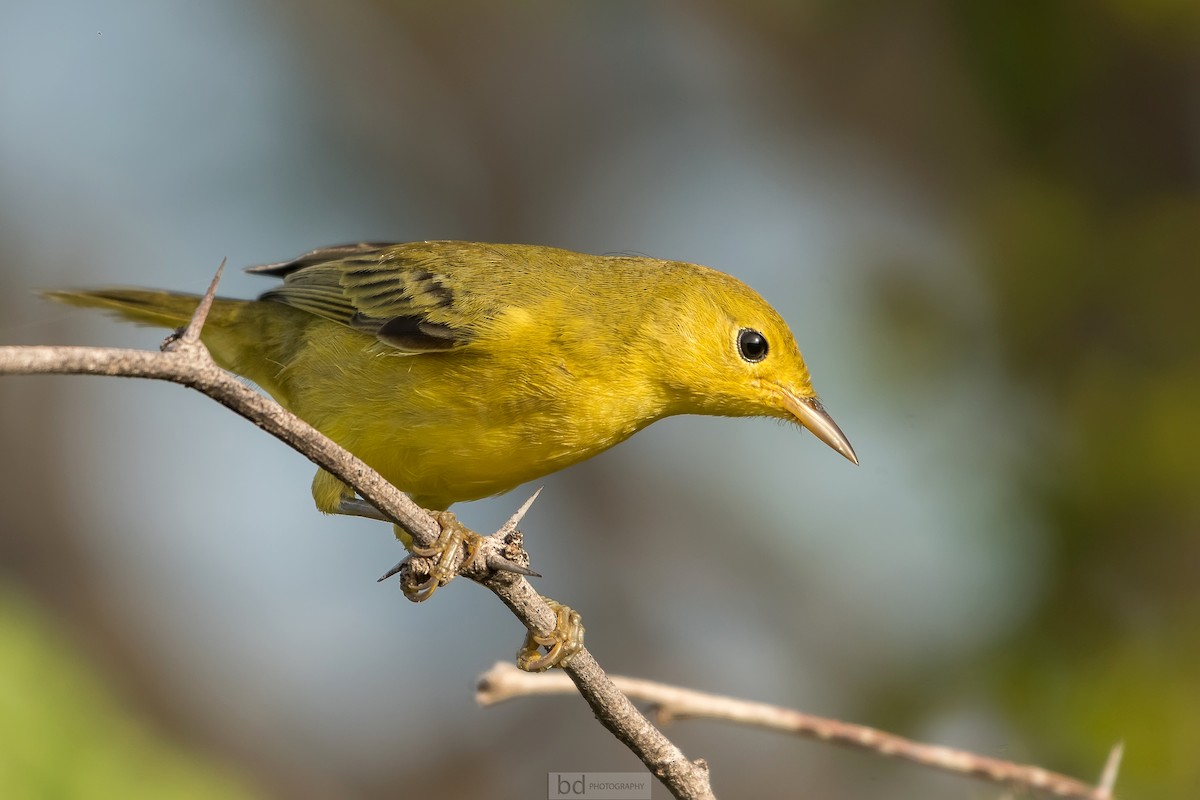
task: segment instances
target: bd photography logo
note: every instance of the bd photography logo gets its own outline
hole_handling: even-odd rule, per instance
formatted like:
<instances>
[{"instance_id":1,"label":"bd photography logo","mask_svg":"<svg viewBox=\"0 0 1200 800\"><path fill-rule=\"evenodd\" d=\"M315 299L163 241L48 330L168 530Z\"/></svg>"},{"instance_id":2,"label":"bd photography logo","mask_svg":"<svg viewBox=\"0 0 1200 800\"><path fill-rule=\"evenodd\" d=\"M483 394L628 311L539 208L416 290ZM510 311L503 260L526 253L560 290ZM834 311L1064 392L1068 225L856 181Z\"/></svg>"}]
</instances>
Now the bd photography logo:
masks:
<instances>
[{"instance_id":1,"label":"bd photography logo","mask_svg":"<svg viewBox=\"0 0 1200 800\"><path fill-rule=\"evenodd\" d=\"M614 772L560 773L550 772L548 776L548 800L578 800L582 798L589 800L651 800L651 776L647 773L618 773Z\"/></svg>"}]
</instances>

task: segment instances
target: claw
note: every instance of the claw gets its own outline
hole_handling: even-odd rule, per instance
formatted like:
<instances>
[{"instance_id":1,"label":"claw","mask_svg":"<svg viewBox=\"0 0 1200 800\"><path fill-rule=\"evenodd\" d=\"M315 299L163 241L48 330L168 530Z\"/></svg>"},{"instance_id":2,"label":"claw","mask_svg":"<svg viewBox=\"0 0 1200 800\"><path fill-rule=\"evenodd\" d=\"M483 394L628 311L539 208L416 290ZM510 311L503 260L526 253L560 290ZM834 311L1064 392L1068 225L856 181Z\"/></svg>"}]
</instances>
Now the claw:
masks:
<instances>
[{"instance_id":1,"label":"claw","mask_svg":"<svg viewBox=\"0 0 1200 800\"><path fill-rule=\"evenodd\" d=\"M414 586L404 585L402 589L409 600L420 603L430 598L438 588L451 580L457 573L458 565L472 561L478 552L482 537L462 527L451 512L441 512L435 515L442 532L434 544L427 547L413 546L410 551L415 556L434 560L426 580ZM455 559L460 545L464 551L462 560ZM385 578L400 570L398 565Z\"/></svg>"},{"instance_id":2,"label":"claw","mask_svg":"<svg viewBox=\"0 0 1200 800\"><path fill-rule=\"evenodd\" d=\"M441 584L440 580L431 573L430 578L414 587L405 587L404 591L408 599L414 602L422 602L430 598Z\"/></svg>"},{"instance_id":3,"label":"claw","mask_svg":"<svg viewBox=\"0 0 1200 800\"><path fill-rule=\"evenodd\" d=\"M585 630L582 624L580 615L570 608L548 598L544 598L556 614L556 626L550 634L543 636L531 631L527 633L525 640L517 655L517 665L520 669L531 672L540 672L556 667L566 667L574 655L583 647ZM545 647L549 650L544 655L540 653L540 647Z\"/></svg>"}]
</instances>

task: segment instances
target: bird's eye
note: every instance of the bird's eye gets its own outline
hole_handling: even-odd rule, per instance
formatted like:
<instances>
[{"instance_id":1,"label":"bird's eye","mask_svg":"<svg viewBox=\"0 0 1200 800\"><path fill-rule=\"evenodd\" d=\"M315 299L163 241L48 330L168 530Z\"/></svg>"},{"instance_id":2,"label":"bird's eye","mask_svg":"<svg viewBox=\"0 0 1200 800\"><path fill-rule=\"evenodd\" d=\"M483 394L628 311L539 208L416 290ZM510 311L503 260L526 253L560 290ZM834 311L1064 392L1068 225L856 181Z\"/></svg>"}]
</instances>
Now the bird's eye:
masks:
<instances>
[{"instance_id":1,"label":"bird's eye","mask_svg":"<svg viewBox=\"0 0 1200 800\"><path fill-rule=\"evenodd\" d=\"M769 349L767 340L760 332L750 329L742 329L738 334L738 347L741 357L748 362L755 363L762 361L766 357Z\"/></svg>"}]
</instances>

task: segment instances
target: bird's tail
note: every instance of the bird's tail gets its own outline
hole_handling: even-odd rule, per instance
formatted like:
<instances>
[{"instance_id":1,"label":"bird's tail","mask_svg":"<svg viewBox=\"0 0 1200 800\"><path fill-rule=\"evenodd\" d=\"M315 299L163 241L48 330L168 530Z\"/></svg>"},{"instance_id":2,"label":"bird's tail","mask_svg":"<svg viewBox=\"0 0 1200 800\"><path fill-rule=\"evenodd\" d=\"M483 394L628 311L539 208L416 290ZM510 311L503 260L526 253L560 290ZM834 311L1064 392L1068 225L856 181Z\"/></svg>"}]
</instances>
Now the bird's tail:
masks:
<instances>
[{"instance_id":1,"label":"bird's tail","mask_svg":"<svg viewBox=\"0 0 1200 800\"><path fill-rule=\"evenodd\" d=\"M75 306L101 308L137 324L161 327L174 328L186 325L197 307L200 297L195 295L153 290L129 288L105 288L92 290L53 290L42 293L49 299ZM215 325L221 325L224 317L229 317L238 301L216 299L208 319Z\"/></svg>"},{"instance_id":2,"label":"bird's tail","mask_svg":"<svg viewBox=\"0 0 1200 800\"><path fill-rule=\"evenodd\" d=\"M216 362L225 368L251 379L283 402L281 387L277 386L279 357L271 351L285 343L281 340L291 335L278 317L285 316L288 309L278 304L216 297L201 332L201 338ZM43 293L47 298L70 305L99 308L113 313L126 320L143 325L171 328L183 327L190 320L200 300L197 295L133 288L104 288L84 290L54 290Z\"/></svg>"}]
</instances>

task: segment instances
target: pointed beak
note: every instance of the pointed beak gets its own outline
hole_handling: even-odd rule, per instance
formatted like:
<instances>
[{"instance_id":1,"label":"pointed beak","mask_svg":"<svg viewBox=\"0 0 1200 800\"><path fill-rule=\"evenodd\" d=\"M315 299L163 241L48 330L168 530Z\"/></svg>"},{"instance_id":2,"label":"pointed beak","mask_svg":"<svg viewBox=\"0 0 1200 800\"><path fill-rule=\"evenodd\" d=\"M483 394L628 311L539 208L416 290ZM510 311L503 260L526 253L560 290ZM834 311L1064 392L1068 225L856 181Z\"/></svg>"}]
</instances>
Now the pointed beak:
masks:
<instances>
[{"instance_id":1,"label":"pointed beak","mask_svg":"<svg viewBox=\"0 0 1200 800\"><path fill-rule=\"evenodd\" d=\"M800 398L785 390L783 394L786 407L795 417L798 422L826 444L857 466L859 462L853 448L847 438L824 408L816 397Z\"/></svg>"}]
</instances>

